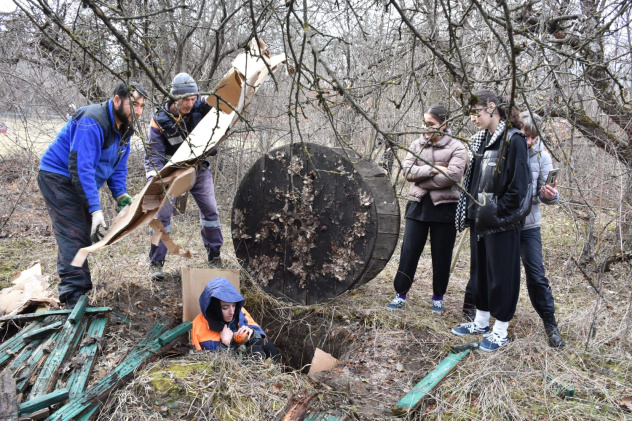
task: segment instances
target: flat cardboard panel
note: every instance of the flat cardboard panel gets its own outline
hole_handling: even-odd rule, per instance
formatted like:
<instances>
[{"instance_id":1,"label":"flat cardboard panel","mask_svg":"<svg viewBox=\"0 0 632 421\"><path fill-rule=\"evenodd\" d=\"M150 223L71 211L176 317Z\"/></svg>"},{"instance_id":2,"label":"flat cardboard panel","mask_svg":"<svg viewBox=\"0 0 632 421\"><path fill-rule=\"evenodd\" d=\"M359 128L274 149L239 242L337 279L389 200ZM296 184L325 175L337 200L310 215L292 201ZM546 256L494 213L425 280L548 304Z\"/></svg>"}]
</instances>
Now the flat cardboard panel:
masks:
<instances>
[{"instance_id":1,"label":"flat cardboard panel","mask_svg":"<svg viewBox=\"0 0 632 421\"><path fill-rule=\"evenodd\" d=\"M340 362L330 354L325 352L318 348L316 348L315 351L308 374L310 375L322 371L328 371L334 368Z\"/></svg>"},{"instance_id":2,"label":"flat cardboard panel","mask_svg":"<svg viewBox=\"0 0 632 421\"><path fill-rule=\"evenodd\" d=\"M192 321L200 313L199 298L202 292L209 281L217 277L222 277L228 279L231 283L238 291L240 290L239 279L239 270L235 269L189 268L181 268L183 295L183 321Z\"/></svg>"}]
</instances>

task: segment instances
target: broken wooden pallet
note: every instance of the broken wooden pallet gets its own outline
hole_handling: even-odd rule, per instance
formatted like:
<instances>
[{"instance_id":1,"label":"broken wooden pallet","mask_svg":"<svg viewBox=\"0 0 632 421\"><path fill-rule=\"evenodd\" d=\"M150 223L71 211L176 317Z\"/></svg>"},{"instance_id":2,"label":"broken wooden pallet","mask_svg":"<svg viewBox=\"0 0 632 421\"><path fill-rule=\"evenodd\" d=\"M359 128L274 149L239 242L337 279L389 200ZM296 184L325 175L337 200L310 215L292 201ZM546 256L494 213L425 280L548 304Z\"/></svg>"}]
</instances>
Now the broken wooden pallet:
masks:
<instances>
[{"instance_id":1,"label":"broken wooden pallet","mask_svg":"<svg viewBox=\"0 0 632 421\"><path fill-rule=\"evenodd\" d=\"M115 369L88 389L85 389L93 368L98 350L109 318L101 314L110 310L103 307L96 311L87 307L87 299L83 296L72 311L53 311L27 315L11 316L13 321L34 320L0 346L0 364L9 363L3 373L4 378L10 380L11 395L2 395L0 410L4 411L2 419L24 417L54 420L87 420L94 415L101 405L102 399L138 368L179 337L192 329L188 321L166 332L166 322L160 320ZM18 400L28 392L28 399L18 404ZM56 389L58 377L63 380L61 388ZM65 402L57 411L50 406Z\"/></svg>"},{"instance_id":2,"label":"broken wooden pallet","mask_svg":"<svg viewBox=\"0 0 632 421\"><path fill-rule=\"evenodd\" d=\"M31 324L27 326L11 338L0 345L0 366L2 366L5 362L9 360L20 351L27 345L27 341L23 340L24 335L43 326L43 322L37 322Z\"/></svg>"},{"instance_id":3,"label":"broken wooden pallet","mask_svg":"<svg viewBox=\"0 0 632 421\"><path fill-rule=\"evenodd\" d=\"M39 419L50 414L49 405L67 400L71 393L80 394L84 387L92 365L88 363L78 366L79 377L64 388L54 390L61 363L80 350L86 353L86 361L93 357L90 343L80 342L88 326L94 329L88 331L90 336L99 339L103 334L107 317L103 316L98 317L90 324L91 315L104 313L110 311L108 307L87 308L87 300L84 296L73 310L56 310L38 313L8 316L1 319L15 323L32 321L13 336L0 345L0 365L9 363L3 373L4 377L10 377L13 400L12 405L18 411L18 401L33 384L29 399L19 404L19 416L35 417ZM4 414L0 419L7 419L8 415Z\"/></svg>"},{"instance_id":4,"label":"broken wooden pallet","mask_svg":"<svg viewBox=\"0 0 632 421\"><path fill-rule=\"evenodd\" d=\"M76 364L80 364L80 368L72 373L68 380L67 385L70 391L70 400L74 400L81 396L93 367L99 344L98 338L102 338L107 321L107 317L100 317L93 320L87 333L87 337L83 342L79 350L78 355L79 360Z\"/></svg>"},{"instance_id":5,"label":"broken wooden pallet","mask_svg":"<svg viewBox=\"0 0 632 421\"><path fill-rule=\"evenodd\" d=\"M164 333L154 340L144 340L132 350L121 364L120 364L111 372L90 388L86 390L78 399L73 400L57 410L54 415L48 418L49 421L68 421L76 419L85 412L94 410L94 406L100 404L99 400L105 396L121 382L126 377L132 373L149 358L155 355L164 345L169 343L175 339L191 330L192 324L187 321L175 328ZM155 334L156 330L154 328L150 334Z\"/></svg>"},{"instance_id":6,"label":"broken wooden pallet","mask_svg":"<svg viewBox=\"0 0 632 421\"><path fill-rule=\"evenodd\" d=\"M79 300L71 313L68 317L61 331L53 349L40 370L38 377L30 392L29 398L34 399L46 395L52 390L57 379L58 369L66 357L67 353L80 330L82 324L78 323L83 315L87 304L87 296L83 295Z\"/></svg>"},{"instance_id":7,"label":"broken wooden pallet","mask_svg":"<svg viewBox=\"0 0 632 421\"><path fill-rule=\"evenodd\" d=\"M53 310L34 313L22 314L7 316L0 317L0 322L12 321L16 322L33 320L45 318L49 316L63 316L71 314L73 310L69 309L62 309L58 310ZM85 310L85 313L91 314L111 312L111 307L90 307Z\"/></svg>"}]
</instances>

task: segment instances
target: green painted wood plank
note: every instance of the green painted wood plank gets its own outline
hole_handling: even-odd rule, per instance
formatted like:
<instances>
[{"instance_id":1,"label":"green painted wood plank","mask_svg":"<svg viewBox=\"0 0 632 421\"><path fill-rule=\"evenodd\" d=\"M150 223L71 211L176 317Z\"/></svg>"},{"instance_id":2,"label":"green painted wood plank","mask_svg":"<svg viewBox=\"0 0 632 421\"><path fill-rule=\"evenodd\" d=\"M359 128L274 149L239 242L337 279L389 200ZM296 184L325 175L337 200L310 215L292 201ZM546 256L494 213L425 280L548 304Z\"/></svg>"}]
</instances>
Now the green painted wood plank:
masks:
<instances>
[{"instance_id":1,"label":"green painted wood plank","mask_svg":"<svg viewBox=\"0 0 632 421\"><path fill-rule=\"evenodd\" d=\"M30 359L29 363L24 370L19 371L17 377L19 381L17 385L18 393L22 393L30 384L30 379L39 368L44 363L43 358L45 359L53 348L60 331L56 331L49 339L46 343L41 345L38 349L34 351L33 355ZM80 325L72 345L73 346L77 345L87 325L87 320L84 320ZM75 353L69 352L69 356Z\"/></svg>"},{"instance_id":2,"label":"green painted wood plank","mask_svg":"<svg viewBox=\"0 0 632 421\"><path fill-rule=\"evenodd\" d=\"M87 307L88 300L86 295L82 295L77 302L75 306L72 310L67 320L72 323L75 324L81 320L84 314Z\"/></svg>"},{"instance_id":3,"label":"green painted wood plank","mask_svg":"<svg viewBox=\"0 0 632 421\"><path fill-rule=\"evenodd\" d=\"M50 335L54 331L60 329L63 325L63 321L57 321L55 322L35 330L29 332L22 336L24 341L31 341L35 339L40 339Z\"/></svg>"},{"instance_id":4,"label":"green painted wood plank","mask_svg":"<svg viewBox=\"0 0 632 421\"><path fill-rule=\"evenodd\" d=\"M26 365L16 366L15 370L13 371L16 378L16 387L18 393L23 393L26 388L29 384L29 379L34 372L40 367L40 361L44 358L46 358L47 352L46 350L50 349L55 342L60 332L54 332L51 336L42 342L33 352L30 358L26 361Z\"/></svg>"},{"instance_id":5,"label":"green painted wood plank","mask_svg":"<svg viewBox=\"0 0 632 421\"><path fill-rule=\"evenodd\" d=\"M77 354L83 361L80 369L73 371L67 382L67 386L70 391L70 400L74 400L80 397L82 393L93 368L99 343L96 340L95 342L81 346ZM87 332L87 337L102 338L108 319L106 316L93 319Z\"/></svg>"},{"instance_id":6,"label":"green painted wood plank","mask_svg":"<svg viewBox=\"0 0 632 421\"><path fill-rule=\"evenodd\" d=\"M459 363L471 350L468 349L459 353L451 353L443 360L439 364L436 368L429 373L416 385L392 408L392 412L397 415L403 414L416 408L424 397Z\"/></svg>"},{"instance_id":7,"label":"green painted wood plank","mask_svg":"<svg viewBox=\"0 0 632 421\"><path fill-rule=\"evenodd\" d=\"M20 416L32 413L39 410L50 406L68 399L69 393L68 388L62 388L54 391L46 395L30 400L19 405L19 412Z\"/></svg>"},{"instance_id":8,"label":"green painted wood plank","mask_svg":"<svg viewBox=\"0 0 632 421\"><path fill-rule=\"evenodd\" d=\"M111 391L115 386L127 376L131 374L141 365L163 347L160 343L159 339L149 341L145 341L145 345L133 349L123 362L93 386L85 391L81 397L68 403L56 411L54 415L48 418L49 421L69 421L75 419L83 413L97 400L101 398ZM192 325L191 322L185 322L162 335L163 339L168 338L178 338L173 333L178 332L182 335L190 330Z\"/></svg>"},{"instance_id":9,"label":"green painted wood plank","mask_svg":"<svg viewBox=\"0 0 632 421\"><path fill-rule=\"evenodd\" d=\"M38 397L46 395L52 388L57 379L58 369L66 357L68 352L71 347L76 336L81 330L83 323L76 323L80 320L76 316L72 321L69 317L59 334L59 338L55 343L53 349L43 365L33 386L28 399L34 399ZM87 298L83 295L75 308L83 301L84 309ZM84 314L80 310L75 314Z\"/></svg>"},{"instance_id":10,"label":"green painted wood plank","mask_svg":"<svg viewBox=\"0 0 632 421\"><path fill-rule=\"evenodd\" d=\"M27 344L27 342L23 340L23 336L28 333L43 326L45 322L37 321L26 326L19 332L17 333L11 338L0 345L0 366L12 358L22 350Z\"/></svg>"},{"instance_id":11,"label":"green painted wood plank","mask_svg":"<svg viewBox=\"0 0 632 421\"><path fill-rule=\"evenodd\" d=\"M53 414L46 420L53 420L58 421L63 419L72 420L84 413L92 404L85 397L95 395L104 396L112 390L122 379L118 374L124 367L125 362L141 355L152 343L156 342L158 338L166 326L166 322L160 319L150 330L145 337L138 342L122 363L118 365L115 369L85 392L79 399L72 400Z\"/></svg>"},{"instance_id":12,"label":"green painted wood plank","mask_svg":"<svg viewBox=\"0 0 632 421\"><path fill-rule=\"evenodd\" d=\"M71 314L73 310L67 309L62 309L58 310L54 310L36 313L31 313L8 316L0 317L0 322L13 321L25 321L39 319L44 318L50 316L55 316L60 315L62 316ZM88 307L85 311L85 313L94 314L99 313L110 312L112 308L108 307Z\"/></svg>"},{"instance_id":13,"label":"green painted wood plank","mask_svg":"<svg viewBox=\"0 0 632 421\"><path fill-rule=\"evenodd\" d=\"M36 339L30 342L22 351L12 362L8 367L12 374L21 366L29 361L34 352L46 338L42 338L40 339Z\"/></svg>"},{"instance_id":14,"label":"green painted wood plank","mask_svg":"<svg viewBox=\"0 0 632 421\"><path fill-rule=\"evenodd\" d=\"M158 339L160 346L164 346L183 334L191 330L191 326L187 323L183 323L177 327L161 335Z\"/></svg>"},{"instance_id":15,"label":"green painted wood plank","mask_svg":"<svg viewBox=\"0 0 632 421\"><path fill-rule=\"evenodd\" d=\"M12 345L16 343L21 341L23 336L24 335L31 331L39 328L44 326L44 322L40 321L36 321L38 322L31 323L25 326L18 332L12 337L8 339L3 341L0 345L0 353L4 353L8 350L10 350Z\"/></svg>"}]
</instances>

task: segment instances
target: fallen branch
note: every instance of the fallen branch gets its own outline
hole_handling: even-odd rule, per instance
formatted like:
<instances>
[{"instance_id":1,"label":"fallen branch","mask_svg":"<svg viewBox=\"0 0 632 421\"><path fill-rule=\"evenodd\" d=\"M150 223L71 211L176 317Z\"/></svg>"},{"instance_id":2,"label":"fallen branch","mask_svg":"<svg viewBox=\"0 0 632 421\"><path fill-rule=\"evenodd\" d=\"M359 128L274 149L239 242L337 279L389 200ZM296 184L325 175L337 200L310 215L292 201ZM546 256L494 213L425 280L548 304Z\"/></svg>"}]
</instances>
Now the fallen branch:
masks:
<instances>
[{"instance_id":1,"label":"fallen branch","mask_svg":"<svg viewBox=\"0 0 632 421\"><path fill-rule=\"evenodd\" d=\"M595 291L598 295L600 295L600 291L599 290L594 283L592 278L588 274L580 263L573 257L571 257L571 260L575 263L577 267L583 275L584 277Z\"/></svg>"},{"instance_id":2,"label":"fallen branch","mask_svg":"<svg viewBox=\"0 0 632 421\"><path fill-rule=\"evenodd\" d=\"M610 271L610 266L615 263L632 260L632 251L627 251L623 252L620 252L606 258L602 265L602 269L604 273Z\"/></svg>"}]
</instances>

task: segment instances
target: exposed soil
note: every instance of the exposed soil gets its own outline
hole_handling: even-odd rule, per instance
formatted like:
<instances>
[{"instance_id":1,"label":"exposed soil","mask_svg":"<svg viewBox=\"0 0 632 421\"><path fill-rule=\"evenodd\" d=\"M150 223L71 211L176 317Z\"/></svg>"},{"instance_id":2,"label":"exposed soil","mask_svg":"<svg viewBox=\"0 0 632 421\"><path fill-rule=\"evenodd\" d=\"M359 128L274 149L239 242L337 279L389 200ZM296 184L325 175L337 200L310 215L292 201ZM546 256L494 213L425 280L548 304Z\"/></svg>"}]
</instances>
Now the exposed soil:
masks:
<instances>
[{"instance_id":1,"label":"exposed soil","mask_svg":"<svg viewBox=\"0 0 632 421\"><path fill-rule=\"evenodd\" d=\"M325 305L298 306L266 296L244 273L241 289L246 298L246 307L275 342L282 356L283 370L238 359L230 363L221 359L192 352L185 336L151 369L182 382L194 382L196 389L180 387L176 398L155 392L144 380L150 375L143 369L116 393L98 418L115 420L136 419L192 419L194 414L212 414L213 408L243 405L241 400L230 401L227 394L216 392L221 383L187 371L186 378L178 380L168 361L184 364L204 364L213 374L240 367L250 374L241 376L251 384L236 385L239 396L246 396L250 386L257 387L257 414L279 414L294 393L317 393L311 408L362 420L393 419L391 407L449 354L449 345L466 341L450 334L450 328L463 321L460 313L463 290L468 278L469 262L466 245L451 277L443 316L431 315L428 301L432 289L429 250L424 253L404 311L388 312L384 307L393 296L392 280L397 269L398 250L382 273L366 285L343 294ZM632 392L629 322L631 285L629 281L629 263L616 264L610 272L600 275L588 268L588 275L601 279L602 300L568 257L582 251L562 206L545 213L548 230L543 230L545 265L555 296L559 326L569 345L562 351L548 348L540 320L531 305L523 282L517 313L509 329L514 339L505 349L491 355L476 352L463 360L408 419L455 417L465 419L620 419L630 415L616 409ZM112 307L122 318L113 313L106 329L106 342L94 371L93 382L111 370L160 318L166 318L169 328L181 323L181 283L177 274L181 266L204 267L206 263L199 235L199 216L191 199L186 213L172 220L172 236L177 243L199 252L190 260L168 256L165 270L172 275L162 282L151 282L147 275L148 232L143 230L90 257L94 288L90 295L91 305ZM0 273L5 284L37 260L51 279L51 288L56 289L56 247L49 220L33 177L13 176L16 187L1 185L2 208L5 215L0 242ZM341 361L334 370L306 376L316 346ZM238 267L228 235L230 197L219 197L226 242L221 254L227 266ZM575 386L582 401L561 400L546 375ZM115 209L108 191L102 193L102 202L111 217ZM164 404L169 398L178 404L172 408ZM237 412L228 418L246 420Z\"/></svg>"}]
</instances>

